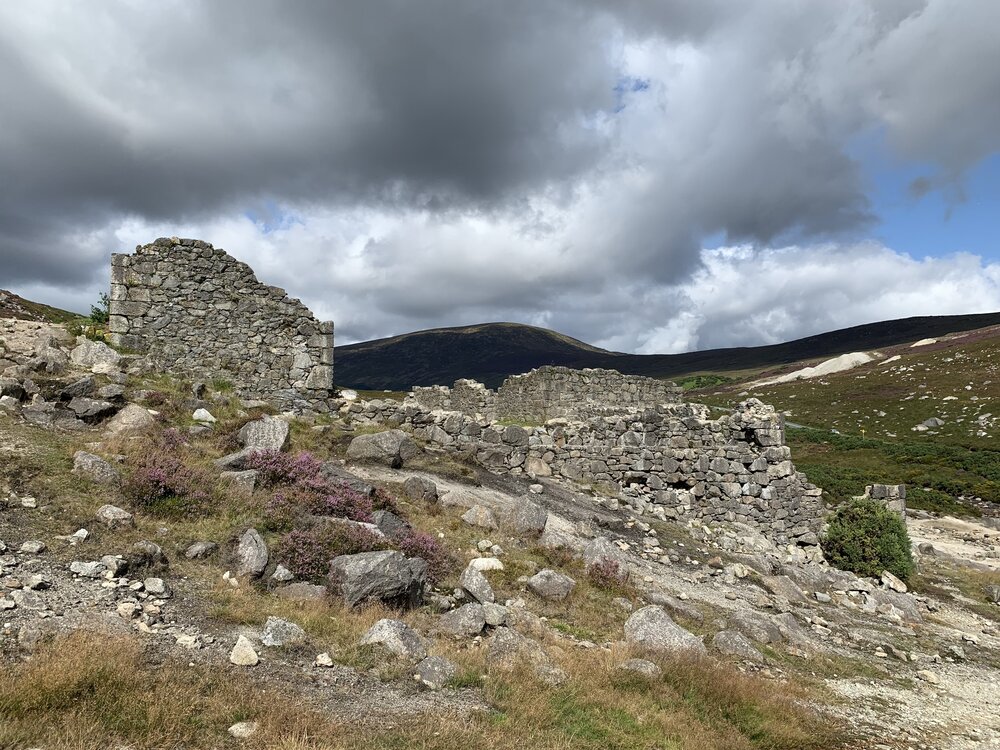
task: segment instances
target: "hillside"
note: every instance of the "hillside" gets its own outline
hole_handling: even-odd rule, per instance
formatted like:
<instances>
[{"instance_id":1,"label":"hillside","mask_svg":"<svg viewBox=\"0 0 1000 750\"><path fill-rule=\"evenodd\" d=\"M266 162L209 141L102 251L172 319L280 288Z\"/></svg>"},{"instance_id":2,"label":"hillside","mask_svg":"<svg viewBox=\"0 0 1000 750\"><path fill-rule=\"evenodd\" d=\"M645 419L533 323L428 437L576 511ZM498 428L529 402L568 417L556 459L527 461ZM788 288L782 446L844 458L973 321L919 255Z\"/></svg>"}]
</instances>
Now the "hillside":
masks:
<instances>
[{"instance_id":1,"label":"hillside","mask_svg":"<svg viewBox=\"0 0 1000 750\"><path fill-rule=\"evenodd\" d=\"M508 375L521 373L542 365L561 365L575 368L598 367L615 369L625 373L664 378L696 373L715 373L774 367L811 359L888 346L1000 324L1000 312L975 315L914 317L861 325L775 345L718 349L666 355L636 355L606 351L550 330L513 323L498 323L421 331L336 348L336 378L339 385L363 389L406 390L415 385L449 384L460 378L473 378L494 388Z\"/></svg>"},{"instance_id":2,"label":"hillside","mask_svg":"<svg viewBox=\"0 0 1000 750\"><path fill-rule=\"evenodd\" d=\"M0 318L12 318L39 322L60 323L76 320L82 315L47 305L27 300L11 292L0 289Z\"/></svg>"},{"instance_id":3,"label":"hillside","mask_svg":"<svg viewBox=\"0 0 1000 750\"><path fill-rule=\"evenodd\" d=\"M1000 421L1000 326L945 336L932 343L879 348L877 360L845 371L810 379L768 385L740 382L693 391L692 399L725 408L751 395L783 411L791 425L802 427L788 430L788 438L799 467L835 501L860 493L866 485L874 482L907 483L912 506L958 513L995 512L995 504L1000 503L1000 451L996 450Z\"/></svg>"}]
</instances>

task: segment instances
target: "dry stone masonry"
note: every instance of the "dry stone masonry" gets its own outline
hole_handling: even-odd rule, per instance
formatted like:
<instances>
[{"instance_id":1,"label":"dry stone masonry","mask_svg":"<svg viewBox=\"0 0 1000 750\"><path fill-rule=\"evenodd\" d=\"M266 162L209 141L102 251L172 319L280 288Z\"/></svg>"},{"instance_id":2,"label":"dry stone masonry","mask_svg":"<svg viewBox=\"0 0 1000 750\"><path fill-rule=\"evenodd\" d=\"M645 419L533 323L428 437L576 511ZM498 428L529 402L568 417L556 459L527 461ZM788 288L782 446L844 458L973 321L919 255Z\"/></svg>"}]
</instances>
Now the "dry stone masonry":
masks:
<instances>
[{"instance_id":1,"label":"dry stone masonry","mask_svg":"<svg viewBox=\"0 0 1000 750\"><path fill-rule=\"evenodd\" d=\"M325 411L333 386L333 322L319 322L299 300L291 298L281 289L259 283L251 268L208 243L193 239L163 238L136 248L135 254L113 254L109 327L115 345L149 355L165 371L199 378L230 380L241 396L282 401L304 399L314 407Z\"/></svg>"},{"instance_id":2,"label":"dry stone masonry","mask_svg":"<svg viewBox=\"0 0 1000 750\"><path fill-rule=\"evenodd\" d=\"M590 369L576 370L564 367L544 366L524 374L508 377L496 392L473 380L458 380L451 389L444 386L418 387L413 389L413 397L421 405L429 409L441 409L460 412L469 416L480 415L498 420L540 423L556 417L578 418L609 409L620 412L680 402L681 389L669 382L641 376L627 375L609 369Z\"/></svg>"},{"instance_id":3,"label":"dry stone masonry","mask_svg":"<svg viewBox=\"0 0 1000 750\"><path fill-rule=\"evenodd\" d=\"M790 450L784 443L783 416L754 398L742 403L731 413L711 420L706 406L694 404L664 404L637 410L592 407L590 416L580 419L554 418L536 426L506 424L484 416L426 407L421 393L400 402L389 401L354 402L345 408L347 418L360 423L379 423L412 428L415 435L446 450L466 454L493 471L515 475L551 476L582 482L622 495L631 506L660 518L701 519L707 522L737 522L753 526L777 543L815 544L825 512L820 490L792 465Z\"/></svg>"}]
</instances>

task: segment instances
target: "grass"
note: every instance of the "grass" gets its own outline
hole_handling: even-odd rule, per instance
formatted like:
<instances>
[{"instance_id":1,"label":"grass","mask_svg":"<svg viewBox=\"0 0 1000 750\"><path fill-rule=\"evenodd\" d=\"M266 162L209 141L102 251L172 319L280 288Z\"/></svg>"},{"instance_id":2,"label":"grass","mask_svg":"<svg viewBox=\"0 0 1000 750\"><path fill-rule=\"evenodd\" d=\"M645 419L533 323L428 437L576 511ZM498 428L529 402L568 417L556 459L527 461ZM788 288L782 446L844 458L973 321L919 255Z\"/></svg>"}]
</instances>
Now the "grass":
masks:
<instances>
[{"instance_id":1,"label":"grass","mask_svg":"<svg viewBox=\"0 0 1000 750\"><path fill-rule=\"evenodd\" d=\"M571 679L558 689L547 689L525 673L487 674L482 694L491 711L460 715L450 712L419 716L396 724L376 719L362 724L336 720L309 695L297 695L286 686L276 691L252 672L207 666L187 666L153 657L136 639L95 635L80 631L42 647L31 660L8 667L0 675L0 747L26 747L42 744L51 750L93 750L127 744L153 750L182 747L195 749L228 745L227 727L240 720L258 721L258 733L240 745L249 748L324 749L349 748L449 750L457 746L530 747L542 750L675 748L679 750L833 748L845 743L844 731L808 708L801 693L784 683L780 692L769 688L767 683L706 659L659 659L665 675L652 680L614 669L629 653L574 651L562 659Z\"/></svg>"}]
</instances>

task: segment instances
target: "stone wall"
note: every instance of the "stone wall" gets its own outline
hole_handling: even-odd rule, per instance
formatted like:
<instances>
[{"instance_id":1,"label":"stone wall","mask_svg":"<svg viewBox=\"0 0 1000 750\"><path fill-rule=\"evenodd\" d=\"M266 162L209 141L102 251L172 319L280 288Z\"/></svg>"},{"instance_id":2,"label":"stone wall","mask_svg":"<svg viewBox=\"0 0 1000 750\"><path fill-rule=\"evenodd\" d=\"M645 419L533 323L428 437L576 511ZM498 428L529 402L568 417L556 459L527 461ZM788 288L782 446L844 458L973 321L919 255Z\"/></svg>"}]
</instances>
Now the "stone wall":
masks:
<instances>
[{"instance_id":1,"label":"stone wall","mask_svg":"<svg viewBox=\"0 0 1000 750\"><path fill-rule=\"evenodd\" d=\"M608 413L577 421L560 418L532 427L498 423L484 417L474 417L455 411L429 410L413 398L403 403L387 401L355 402L345 408L345 416L355 422L407 426L418 436L451 452L466 454L493 471L521 475L562 477L619 492L635 509L662 518L697 518L709 522L740 522L755 527L777 543L815 544L825 513L820 491L793 466L789 447L784 445L783 416L755 399L743 403L730 414L710 420L707 407L694 404L665 404L628 413Z\"/></svg>"},{"instance_id":2,"label":"stone wall","mask_svg":"<svg viewBox=\"0 0 1000 750\"><path fill-rule=\"evenodd\" d=\"M558 417L585 417L596 408L615 410L622 412L679 402L681 390L670 382L603 369L589 369L577 370L564 367L544 366L523 374L507 378L497 391L496 402L497 419L539 422Z\"/></svg>"},{"instance_id":3,"label":"stone wall","mask_svg":"<svg viewBox=\"0 0 1000 750\"><path fill-rule=\"evenodd\" d=\"M282 289L260 283L250 267L208 243L192 239L161 238L148 245L137 247L134 254L113 254L109 328L113 344L149 355L163 371L203 379L224 379L232 382L240 396L282 401L304 399L317 408L324 408L333 388L333 322L319 322L301 302L288 296Z\"/></svg>"},{"instance_id":4,"label":"stone wall","mask_svg":"<svg viewBox=\"0 0 1000 750\"><path fill-rule=\"evenodd\" d=\"M496 392L473 380L459 380L450 388L443 386L415 387L411 395L417 403L430 410L439 409L460 412L468 416L481 415L495 420L540 423L555 417L580 418L611 411L617 413L680 401L681 389L672 383L640 376L625 375L614 370L600 369L577 370L564 367L544 366L524 374L508 377Z\"/></svg>"}]
</instances>

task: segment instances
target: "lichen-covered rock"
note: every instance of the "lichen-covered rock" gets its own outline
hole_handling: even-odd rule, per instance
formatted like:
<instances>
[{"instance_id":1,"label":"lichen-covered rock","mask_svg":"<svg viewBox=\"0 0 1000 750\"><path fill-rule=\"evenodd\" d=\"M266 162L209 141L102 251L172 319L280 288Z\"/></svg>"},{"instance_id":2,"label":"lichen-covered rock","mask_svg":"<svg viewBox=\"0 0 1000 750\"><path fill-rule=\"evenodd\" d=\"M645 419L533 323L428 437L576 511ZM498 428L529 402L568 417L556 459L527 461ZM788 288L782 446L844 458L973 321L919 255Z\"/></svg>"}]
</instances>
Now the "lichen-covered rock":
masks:
<instances>
[{"instance_id":1,"label":"lichen-covered rock","mask_svg":"<svg viewBox=\"0 0 1000 750\"><path fill-rule=\"evenodd\" d=\"M88 339L81 335L77 340L77 344L70 353L70 360L78 367L92 370L96 372L107 372L117 366L121 359L121 355L105 343Z\"/></svg>"},{"instance_id":2,"label":"lichen-covered rock","mask_svg":"<svg viewBox=\"0 0 1000 750\"><path fill-rule=\"evenodd\" d=\"M249 422L240 429L237 438L241 446L255 450L264 451L282 451L287 447L289 438L289 423L285 420L267 415L260 419Z\"/></svg>"},{"instance_id":3,"label":"lichen-covered rock","mask_svg":"<svg viewBox=\"0 0 1000 750\"><path fill-rule=\"evenodd\" d=\"M526 495L517 500L515 506L506 512L503 519L505 524L513 534L520 536L537 536L544 530L549 513Z\"/></svg>"},{"instance_id":4,"label":"lichen-covered rock","mask_svg":"<svg viewBox=\"0 0 1000 750\"><path fill-rule=\"evenodd\" d=\"M96 483L107 485L117 485L121 480L121 475L118 469L101 457L84 451L77 451L74 455L74 464L72 473L87 477Z\"/></svg>"},{"instance_id":5,"label":"lichen-covered rock","mask_svg":"<svg viewBox=\"0 0 1000 750\"><path fill-rule=\"evenodd\" d=\"M436 484L432 481L423 477L411 476L406 479L403 484L403 488L404 492L410 499L431 504L437 501L438 497L438 490Z\"/></svg>"},{"instance_id":6,"label":"lichen-covered rock","mask_svg":"<svg viewBox=\"0 0 1000 750\"><path fill-rule=\"evenodd\" d=\"M232 664L239 666L253 666L259 663L259 657L250 640L244 636L240 635L230 653L229 659Z\"/></svg>"},{"instance_id":7,"label":"lichen-covered rock","mask_svg":"<svg viewBox=\"0 0 1000 750\"><path fill-rule=\"evenodd\" d=\"M473 637L481 633L486 624L486 618L483 606L479 604L466 604L439 617L436 629L441 633L458 638Z\"/></svg>"},{"instance_id":8,"label":"lichen-covered rock","mask_svg":"<svg viewBox=\"0 0 1000 750\"><path fill-rule=\"evenodd\" d=\"M105 504L99 508L96 514L97 520L105 526L111 529L134 526L134 516L129 512L116 506L109 504Z\"/></svg>"},{"instance_id":9,"label":"lichen-covered rock","mask_svg":"<svg viewBox=\"0 0 1000 750\"><path fill-rule=\"evenodd\" d=\"M499 527L493 513L489 508L481 505L475 505L462 515L462 519L467 525L483 528L490 530L495 530Z\"/></svg>"},{"instance_id":10,"label":"lichen-covered rock","mask_svg":"<svg viewBox=\"0 0 1000 750\"><path fill-rule=\"evenodd\" d=\"M136 404L127 404L104 425L105 434L112 436L144 430L155 424L155 418L144 408Z\"/></svg>"},{"instance_id":11,"label":"lichen-covered rock","mask_svg":"<svg viewBox=\"0 0 1000 750\"><path fill-rule=\"evenodd\" d=\"M352 440L348 447L347 458L355 461L381 464L394 468L400 468L406 461L419 454L419 448L406 433L397 429L366 435L359 435Z\"/></svg>"},{"instance_id":12,"label":"lichen-covered rock","mask_svg":"<svg viewBox=\"0 0 1000 750\"><path fill-rule=\"evenodd\" d=\"M649 605L634 612L625 623L624 630L626 642L655 651L685 651L706 652L705 646L699 638L675 623L660 605Z\"/></svg>"},{"instance_id":13,"label":"lichen-covered rock","mask_svg":"<svg viewBox=\"0 0 1000 750\"><path fill-rule=\"evenodd\" d=\"M566 598L574 589L576 581L570 577L549 569L543 569L528 579L527 584L528 588L539 597L553 601L560 601Z\"/></svg>"},{"instance_id":14,"label":"lichen-covered rock","mask_svg":"<svg viewBox=\"0 0 1000 750\"><path fill-rule=\"evenodd\" d=\"M268 647L279 647L295 645L305 642L306 638L305 632L299 625L277 617L268 616L261 634L261 643Z\"/></svg>"},{"instance_id":15,"label":"lichen-covered rock","mask_svg":"<svg viewBox=\"0 0 1000 750\"><path fill-rule=\"evenodd\" d=\"M491 603L495 601L495 596L491 585L482 572L470 563L466 568L460 577L459 584L464 591L481 604Z\"/></svg>"},{"instance_id":16,"label":"lichen-covered rock","mask_svg":"<svg viewBox=\"0 0 1000 750\"><path fill-rule=\"evenodd\" d=\"M724 630L715 634L712 640L712 646L721 653L756 663L764 662L761 654L754 646L752 642L741 633L730 630Z\"/></svg>"},{"instance_id":17,"label":"lichen-covered rock","mask_svg":"<svg viewBox=\"0 0 1000 750\"><path fill-rule=\"evenodd\" d=\"M269 558L269 552L265 541L257 530L251 528L246 530L239 536L235 550L236 570L237 575L244 576L258 577L262 575L267 565Z\"/></svg>"},{"instance_id":18,"label":"lichen-covered rock","mask_svg":"<svg viewBox=\"0 0 1000 750\"><path fill-rule=\"evenodd\" d=\"M377 646L393 656L414 662L420 661L427 656L426 645L423 638L414 630L405 623L398 620L383 618L374 624L364 635L360 641L360 645L368 645Z\"/></svg>"},{"instance_id":19,"label":"lichen-covered rock","mask_svg":"<svg viewBox=\"0 0 1000 750\"><path fill-rule=\"evenodd\" d=\"M422 660L416 667L414 676L417 682L431 690L439 690L458 675L458 666L441 656L431 656Z\"/></svg>"},{"instance_id":20,"label":"lichen-covered rock","mask_svg":"<svg viewBox=\"0 0 1000 750\"><path fill-rule=\"evenodd\" d=\"M377 601L393 606L408 607L418 606L422 602L427 570L426 562L419 558L408 558L393 549L338 556L331 561L329 578L332 586L350 606L356 606L366 602Z\"/></svg>"}]
</instances>

